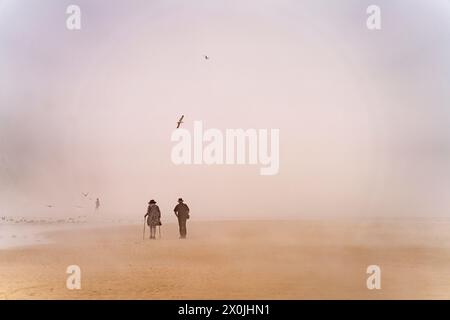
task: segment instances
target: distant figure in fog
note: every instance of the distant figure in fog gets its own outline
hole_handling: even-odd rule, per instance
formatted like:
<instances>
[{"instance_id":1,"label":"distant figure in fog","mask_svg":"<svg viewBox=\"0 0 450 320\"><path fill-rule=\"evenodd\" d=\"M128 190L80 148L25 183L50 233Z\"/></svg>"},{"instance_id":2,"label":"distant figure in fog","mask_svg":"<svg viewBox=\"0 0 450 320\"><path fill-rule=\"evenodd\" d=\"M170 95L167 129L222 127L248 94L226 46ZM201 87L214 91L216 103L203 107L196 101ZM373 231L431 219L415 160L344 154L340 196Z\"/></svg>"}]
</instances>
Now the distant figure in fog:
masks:
<instances>
[{"instance_id":1,"label":"distant figure in fog","mask_svg":"<svg viewBox=\"0 0 450 320\"><path fill-rule=\"evenodd\" d=\"M189 217L189 212L190 212L189 208L184 202L182 198L178 198L178 204L175 206L174 211L178 219L179 227L180 239L185 239L187 234L186 223L190 216Z\"/></svg>"},{"instance_id":2,"label":"distant figure in fog","mask_svg":"<svg viewBox=\"0 0 450 320\"><path fill-rule=\"evenodd\" d=\"M96 200L95 210L96 209L97 211L100 207L100 201L98 197Z\"/></svg>"},{"instance_id":3,"label":"distant figure in fog","mask_svg":"<svg viewBox=\"0 0 450 320\"><path fill-rule=\"evenodd\" d=\"M152 199L149 203L148 209L147 210L147 214L143 218L147 217L147 225L149 226L150 230L150 239L156 239L156 228L157 226L161 226L161 215L159 207L156 205L156 201Z\"/></svg>"}]
</instances>

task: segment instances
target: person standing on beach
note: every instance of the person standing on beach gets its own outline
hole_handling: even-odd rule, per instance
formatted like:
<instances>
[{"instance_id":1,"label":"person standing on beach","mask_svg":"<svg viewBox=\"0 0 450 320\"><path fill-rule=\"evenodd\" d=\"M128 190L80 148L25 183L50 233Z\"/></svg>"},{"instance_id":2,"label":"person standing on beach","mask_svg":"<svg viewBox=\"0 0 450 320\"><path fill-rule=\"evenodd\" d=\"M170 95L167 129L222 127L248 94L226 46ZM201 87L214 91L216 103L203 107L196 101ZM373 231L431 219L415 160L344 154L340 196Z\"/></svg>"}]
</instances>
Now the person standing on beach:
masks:
<instances>
[{"instance_id":1,"label":"person standing on beach","mask_svg":"<svg viewBox=\"0 0 450 320\"><path fill-rule=\"evenodd\" d=\"M98 210L100 207L100 201L98 197L96 200L96 203L95 210Z\"/></svg>"},{"instance_id":2,"label":"person standing on beach","mask_svg":"<svg viewBox=\"0 0 450 320\"><path fill-rule=\"evenodd\" d=\"M150 239L156 239L156 226L160 226L161 224L161 219L160 221L161 215L160 210L158 206L156 205L156 201L152 199L149 203L148 209L147 210L147 214L143 218L147 217L147 225L149 226L150 230Z\"/></svg>"},{"instance_id":3,"label":"person standing on beach","mask_svg":"<svg viewBox=\"0 0 450 320\"><path fill-rule=\"evenodd\" d=\"M178 219L179 227L180 239L185 239L187 234L186 223L190 216L189 217L189 212L190 212L189 208L184 202L182 198L178 198L178 204L175 206L174 211Z\"/></svg>"}]
</instances>

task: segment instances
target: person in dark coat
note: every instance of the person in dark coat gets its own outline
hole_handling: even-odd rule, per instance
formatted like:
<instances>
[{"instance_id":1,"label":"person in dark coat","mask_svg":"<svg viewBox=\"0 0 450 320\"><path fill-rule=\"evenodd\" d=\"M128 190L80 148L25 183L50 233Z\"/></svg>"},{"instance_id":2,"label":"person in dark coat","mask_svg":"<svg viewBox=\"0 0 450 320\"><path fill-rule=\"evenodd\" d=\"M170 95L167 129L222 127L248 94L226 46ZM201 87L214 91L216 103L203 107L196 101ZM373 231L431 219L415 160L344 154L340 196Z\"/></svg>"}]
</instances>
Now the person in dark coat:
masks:
<instances>
[{"instance_id":1,"label":"person in dark coat","mask_svg":"<svg viewBox=\"0 0 450 320\"><path fill-rule=\"evenodd\" d=\"M184 202L182 198L178 198L178 204L175 206L174 211L178 219L179 227L180 239L185 239L187 234L186 223L190 216L189 217L189 212L190 212L189 208Z\"/></svg>"},{"instance_id":2,"label":"person in dark coat","mask_svg":"<svg viewBox=\"0 0 450 320\"><path fill-rule=\"evenodd\" d=\"M148 209L147 210L147 214L143 218L147 217L147 225L149 226L150 230L150 239L156 239L156 226L160 226L161 224L161 215L159 207L156 205L156 201L152 199L149 203Z\"/></svg>"}]
</instances>

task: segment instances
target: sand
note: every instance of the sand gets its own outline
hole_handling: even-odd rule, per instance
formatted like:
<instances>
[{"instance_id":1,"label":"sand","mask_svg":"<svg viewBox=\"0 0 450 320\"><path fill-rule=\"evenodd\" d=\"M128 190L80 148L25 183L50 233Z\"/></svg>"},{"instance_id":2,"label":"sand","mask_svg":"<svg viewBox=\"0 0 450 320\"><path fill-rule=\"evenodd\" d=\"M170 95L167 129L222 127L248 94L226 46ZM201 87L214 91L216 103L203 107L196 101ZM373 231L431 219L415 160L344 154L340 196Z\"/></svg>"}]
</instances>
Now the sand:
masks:
<instances>
[{"instance_id":1,"label":"sand","mask_svg":"<svg viewBox=\"0 0 450 320\"><path fill-rule=\"evenodd\" d=\"M48 243L4 249L0 250L0 299L318 299L450 299L450 223L443 220L428 221L418 220L369 221L348 219L341 220L267 221L190 222L188 226L189 239L179 241L176 224L164 224L161 239L142 241L142 225L130 225L74 229L46 233ZM381 266L381 290L368 290L366 286L366 267L373 264ZM77 264L81 269L81 290L67 290L66 285L66 267Z\"/></svg>"}]
</instances>

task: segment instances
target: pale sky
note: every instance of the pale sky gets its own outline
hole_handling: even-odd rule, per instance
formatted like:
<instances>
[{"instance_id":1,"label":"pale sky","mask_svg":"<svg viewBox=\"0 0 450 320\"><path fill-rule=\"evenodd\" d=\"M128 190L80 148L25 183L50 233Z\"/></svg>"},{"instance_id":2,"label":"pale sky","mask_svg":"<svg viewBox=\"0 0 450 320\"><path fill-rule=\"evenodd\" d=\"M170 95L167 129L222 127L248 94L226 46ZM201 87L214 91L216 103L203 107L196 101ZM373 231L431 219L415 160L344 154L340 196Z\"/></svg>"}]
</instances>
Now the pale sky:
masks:
<instances>
[{"instance_id":1,"label":"pale sky","mask_svg":"<svg viewBox=\"0 0 450 320\"><path fill-rule=\"evenodd\" d=\"M209 1L90 0L83 1L39 0L0 0L0 215L63 215L76 213L75 205L93 206L80 196L83 191L100 198L104 212L132 217L144 214L148 200L156 199L164 215L170 216L177 197L183 197L199 219L336 217L345 216L417 216L426 217L450 215L450 3L444 0L308 1ZM206 128L280 129L280 172L274 176L259 176L259 166L175 165L171 162L171 134L181 113L185 115L184 128L191 129L194 120L202 120ZM66 30L66 7L71 4L79 4L82 14L82 31ZM366 8L373 3L381 7L382 29L375 31L366 29ZM46 209L45 204L55 204L55 209Z\"/></svg>"}]
</instances>

